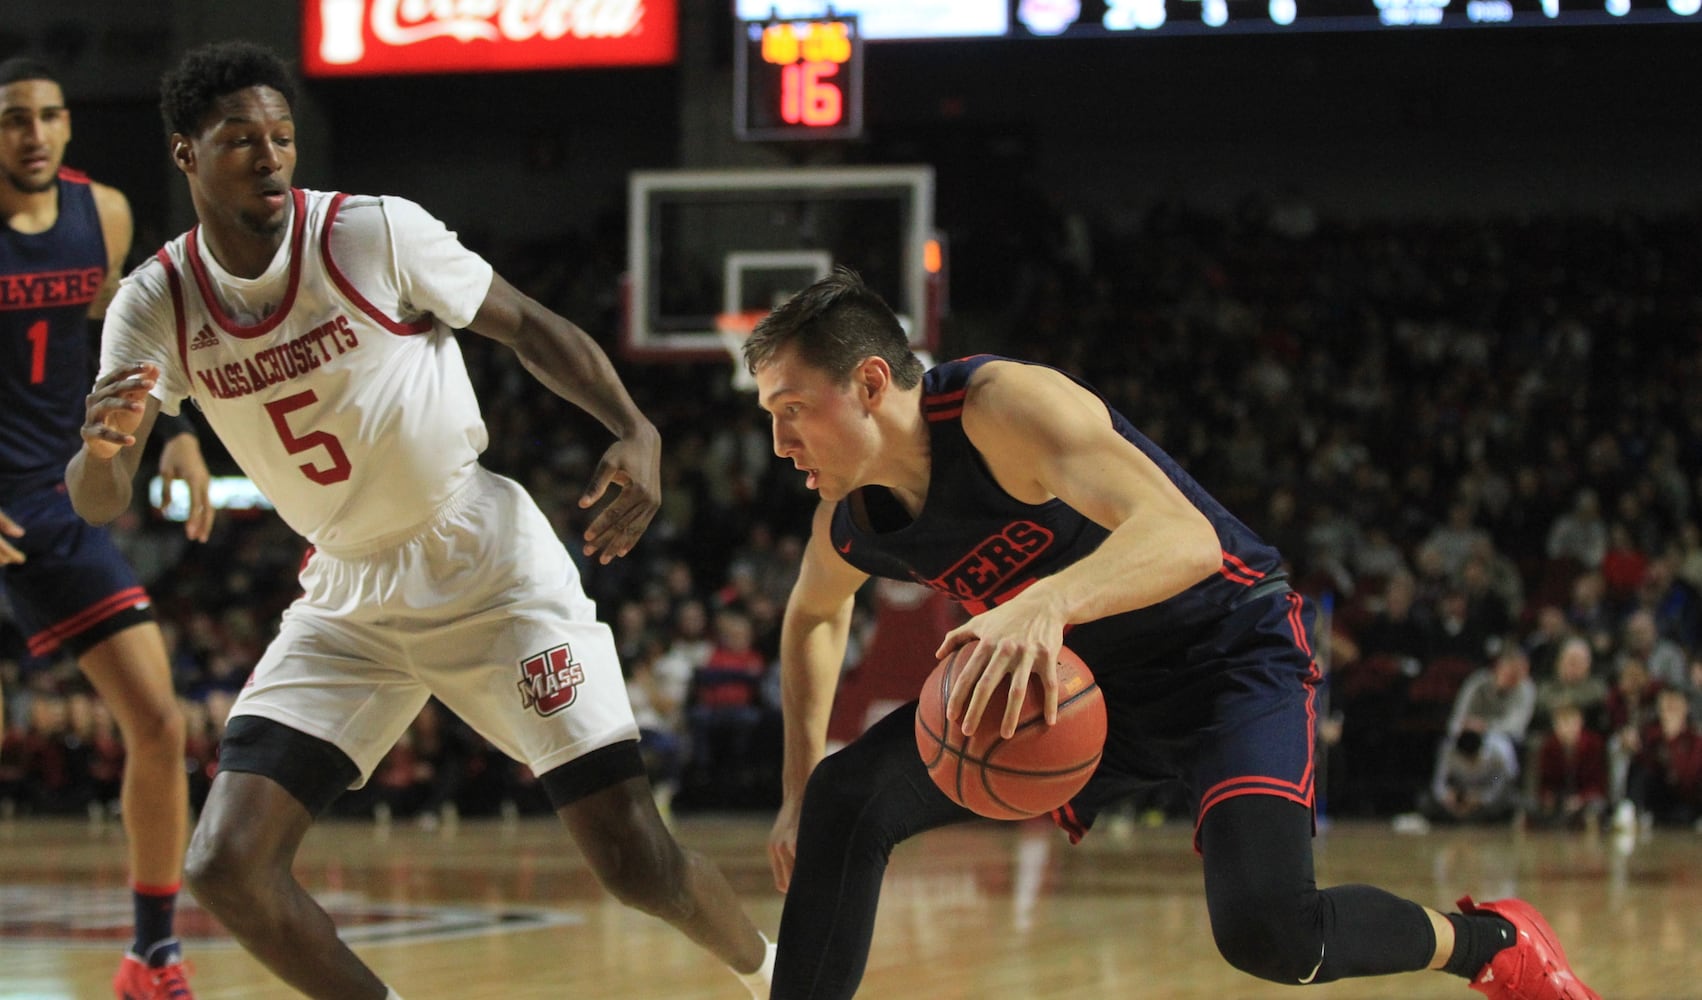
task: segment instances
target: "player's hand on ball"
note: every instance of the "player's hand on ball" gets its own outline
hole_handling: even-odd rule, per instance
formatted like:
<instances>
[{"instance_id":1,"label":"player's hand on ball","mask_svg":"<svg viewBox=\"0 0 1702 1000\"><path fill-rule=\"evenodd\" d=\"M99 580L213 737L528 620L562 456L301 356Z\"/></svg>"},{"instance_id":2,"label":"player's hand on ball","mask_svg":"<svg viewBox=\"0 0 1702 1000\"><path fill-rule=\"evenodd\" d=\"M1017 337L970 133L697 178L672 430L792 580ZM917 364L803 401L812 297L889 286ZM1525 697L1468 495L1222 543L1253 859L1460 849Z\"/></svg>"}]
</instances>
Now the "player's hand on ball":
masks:
<instances>
[{"instance_id":1,"label":"player's hand on ball","mask_svg":"<svg viewBox=\"0 0 1702 1000\"><path fill-rule=\"evenodd\" d=\"M87 449L96 459L109 460L125 447L135 444L134 434L140 425L146 411L145 403L148 393L157 383L160 373L158 367L149 363L133 363L116 370L98 380L85 402L85 420L80 433Z\"/></svg>"},{"instance_id":2,"label":"player's hand on ball","mask_svg":"<svg viewBox=\"0 0 1702 1000\"><path fill-rule=\"evenodd\" d=\"M946 634L935 656L944 658L957 648L971 643L978 643L963 670L964 682L953 688L947 707L948 719L960 722L963 734L974 733L991 698L1002 684L1009 690L1000 732L1007 738L1015 733L1031 673L1040 680L1044 697L1043 716L1048 725L1056 723L1058 698L1056 661L1063 644L1063 620L1049 615L1036 616L1031 608L1014 608L1021 599L990 609Z\"/></svg>"}]
</instances>

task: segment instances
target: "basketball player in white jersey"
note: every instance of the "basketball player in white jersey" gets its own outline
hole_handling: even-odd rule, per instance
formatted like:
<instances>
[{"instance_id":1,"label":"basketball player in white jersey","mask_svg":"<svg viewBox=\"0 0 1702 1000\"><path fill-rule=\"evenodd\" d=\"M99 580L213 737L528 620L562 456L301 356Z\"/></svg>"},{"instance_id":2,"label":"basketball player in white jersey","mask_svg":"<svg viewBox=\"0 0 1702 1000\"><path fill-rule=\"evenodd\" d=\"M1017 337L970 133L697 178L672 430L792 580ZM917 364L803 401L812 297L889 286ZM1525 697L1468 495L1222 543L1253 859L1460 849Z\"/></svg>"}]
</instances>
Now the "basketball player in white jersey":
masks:
<instances>
[{"instance_id":1,"label":"basketball player in white jersey","mask_svg":"<svg viewBox=\"0 0 1702 1000\"><path fill-rule=\"evenodd\" d=\"M379 1000L397 995L339 940L330 918L292 877L291 863L310 824L342 789L363 782L432 694L535 774L602 883L623 902L668 921L737 971L755 996L766 997L772 950L744 914L722 874L674 842L653 805L610 629L597 621L567 552L525 490L476 463L488 437L452 329L464 327L511 347L542 384L596 417L615 435L580 503L590 508L615 484L619 493L588 526L583 551L604 561L627 554L658 508L659 437L586 333L518 292L419 206L395 197L344 197L291 187L296 154L290 75L270 52L242 42L196 49L161 84L173 161L186 176L199 223L126 278L103 327L101 373L88 400L83 447L66 472L76 510L98 524L126 509L138 456L156 416L192 398L239 464L313 547L300 577L303 589L231 712L217 776L189 848L185 872L194 894L247 949L298 991L327 1000Z\"/></svg>"}]
</instances>

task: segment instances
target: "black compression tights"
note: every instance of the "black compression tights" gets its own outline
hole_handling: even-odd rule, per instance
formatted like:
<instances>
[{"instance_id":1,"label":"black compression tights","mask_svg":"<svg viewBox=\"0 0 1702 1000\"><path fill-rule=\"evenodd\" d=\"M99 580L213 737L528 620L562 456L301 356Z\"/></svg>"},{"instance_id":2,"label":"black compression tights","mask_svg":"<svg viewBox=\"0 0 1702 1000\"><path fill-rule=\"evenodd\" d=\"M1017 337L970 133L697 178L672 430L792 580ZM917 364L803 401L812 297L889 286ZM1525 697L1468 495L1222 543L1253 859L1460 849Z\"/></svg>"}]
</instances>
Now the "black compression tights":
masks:
<instances>
[{"instance_id":1,"label":"black compression tights","mask_svg":"<svg viewBox=\"0 0 1702 1000\"><path fill-rule=\"evenodd\" d=\"M797 863L784 906L771 1000L850 1000L865 970L883 876L893 847L912 835L973 817L939 792L925 772L915 748L912 714L895 711L850 746L820 763L808 786L798 842ZM1342 886L1319 892L1314 883L1309 810L1272 796L1252 795L1228 800L1211 809L1202 832L1206 889L1214 936L1224 957L1242 971L1278 982L1295 983L1423 969L1432 957L1435 936L1420 906L1368 886Z\"/></svg>"}]
</instances>

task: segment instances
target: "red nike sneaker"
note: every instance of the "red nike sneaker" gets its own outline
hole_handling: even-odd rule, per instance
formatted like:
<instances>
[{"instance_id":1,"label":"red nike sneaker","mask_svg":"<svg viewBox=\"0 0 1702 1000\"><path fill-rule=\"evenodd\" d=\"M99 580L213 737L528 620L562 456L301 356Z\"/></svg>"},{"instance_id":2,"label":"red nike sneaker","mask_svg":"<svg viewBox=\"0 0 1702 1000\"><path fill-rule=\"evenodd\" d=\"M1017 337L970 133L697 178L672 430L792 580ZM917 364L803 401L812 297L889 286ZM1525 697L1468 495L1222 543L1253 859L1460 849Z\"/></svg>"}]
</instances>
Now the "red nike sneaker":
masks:
<instances>
[{"instance_id":1,"label":"red nike sneaker","mask_svg":"<svg viewBox=\"0 0 1702 1000\"><path fill-rule=\"evenodd\" d=\"M158 968L151 968L135 956L127 953L113 981L115 1000L194 1000L187 983L187 970L183 962L174 963Z\"/></svg>"},{"instance_id":2,"label":"red nike sneaker","mask_svg":"<svg viewBox=\"0 0 1702 1000\"><path fill-rule=\"evenodd\" d=\"M1463 914L1490 913L1506 919L1516 929L1517 941L1500 951L1471 981L1471 988L1495 1000L1601 1000L1599 995L1576 978L1552 928L1535 908L1522 900L1510 898L1479 905L1467 895L1456 902Z\"/></svg>"}]
</instances>

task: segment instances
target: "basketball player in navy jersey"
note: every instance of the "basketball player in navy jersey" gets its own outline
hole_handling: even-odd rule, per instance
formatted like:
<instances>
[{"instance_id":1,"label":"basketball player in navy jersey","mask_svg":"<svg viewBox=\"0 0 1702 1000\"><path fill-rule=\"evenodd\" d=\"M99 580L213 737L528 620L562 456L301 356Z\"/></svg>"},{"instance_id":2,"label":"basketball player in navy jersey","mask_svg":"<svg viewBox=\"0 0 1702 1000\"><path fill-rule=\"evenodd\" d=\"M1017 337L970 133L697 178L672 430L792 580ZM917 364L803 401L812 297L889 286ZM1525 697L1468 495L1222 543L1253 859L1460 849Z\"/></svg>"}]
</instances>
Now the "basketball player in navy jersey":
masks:
<instances>
[{"instance_id":1,"label":"basketball player in navy jersey","mask_svg":"<svg viewBox=\"0 0 1702 1000\"><path fill-rule=\"evenodd\" d=\"M133 221L123 194L61 165L72 125L60 85L45 65L24 57L0 63L0 263L0 482L0 580L36 657L70 652L118 721L127 753L121 798L135 904L136 936L113 984L120 999L189 998L172 924L188 825L184 722L174 694L166 652L145 591L104 530L86 525L72 510L63 481L66 464L79 448L85 396L94 366L90 320L104 315L130 248ZM207 471L190 424L179 419L168 430L160 461L161 476L184 479L192 497L187 536L205 542L211 527Z\"/></svg>"},{"instance_id":2,"label":"basketball player in navy jersey","mask_svg":"<svg viewBox=\"0 0 1702 1000\"><path fill-rule=\"evenodd\" d=\"M1055 369L988 355L950 362L924 373L892 311L856 275L842 269L791 298L758 325L743 349L780 456L794 463L822 498L783 622L781 651L785 726L784 799L768 845L778 887L786 892L772 1000L839 1000L853 996L866 964L885 861L899 840L973 816L936 788L916 751L913 710L893 712L844 749L824 758L825 737L855 592L870 575L918 581L952 596L973 616L943 638L937 656L978 642L948 700L948 716L973 732L991 695L1002 686L1012 692L1000 730L1013 735L1030 676L1039 676L1047 721L1057 718L1056 656L1064 641L1093 668L1108 705L1109 729L1103 760L1087 787L1052 817L1076 840L1086 833L1099 809L1152 781L1179 778L1191 793L1213 933L1222 956L1244 972L1279 983L1304 984L1430 968L1465 976L1482 993L1506 1000L1600 1000L1575 977L1541 914L1523 901L1460 902L1463 913L1443 914L1366 885L1317 889L1313 870L1313 726L1319 673L1311 652L1312 609L1284 582L1279 556L1090 388Z\"/></svg>"}]
</instances>

